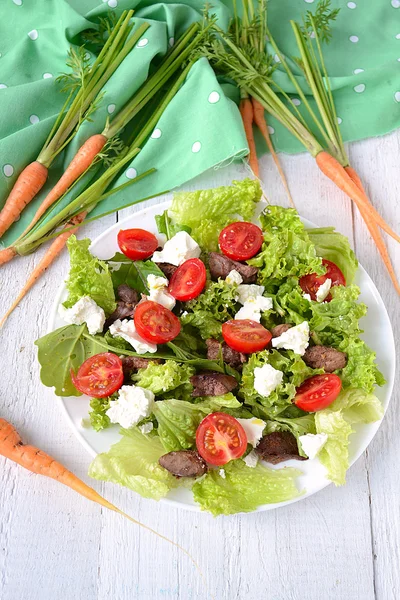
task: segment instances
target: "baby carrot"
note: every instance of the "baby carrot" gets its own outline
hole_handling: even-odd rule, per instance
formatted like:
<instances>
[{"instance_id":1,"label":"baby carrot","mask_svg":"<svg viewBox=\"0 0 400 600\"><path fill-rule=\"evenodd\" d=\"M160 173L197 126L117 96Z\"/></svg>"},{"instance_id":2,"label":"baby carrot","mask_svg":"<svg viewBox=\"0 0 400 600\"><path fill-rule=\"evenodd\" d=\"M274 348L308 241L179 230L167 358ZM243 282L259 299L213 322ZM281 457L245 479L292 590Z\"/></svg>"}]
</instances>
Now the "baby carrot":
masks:
<instances>
[{"instance_id":1,"label":"baby carrot","mask_svg":"<svg viewBox=\"0 0 400 600\"><path fill-rule=\"evenodd\" d=\"M284 173L278 157L271 140L265 116L265 112L264 108L260 102L253 98L252 99L253 110L254 116L254 122L258 127L265 141L274 161L280 176L289 200L292 206L295 207L294 202Z\"/></svg>"},{"instance_id":2,"label":"baby carrot","mask_svg":"<svg viewBox=\"0 0 400 600\"><path fill-rule=\"evenodd\" d=\"M259 175L259 167L257 158L256 149L254 138L253 127L253 107L251 101L247 96L241 99L239 108L242 119L247 141L249 146L249 165L253 172L256 177L260 176Z\"/></svg>"},{"instance_id":3,"label":"baby carrot","mask_svg":"<svg viewBox=\"0 0 400 600\"><path fill-rule=\"evenodd\" d=\"M0 213L0 238L18 218L25 207L36 195L43 186L47 179L48 174L48 170L41 162L35 161L27 166L21 173L17 179L11 191L3 208Z\"/></svg>"},{"instance_id":4,"label":"baby carrot","mask_svg":"<svg viewBox=\"0 0 400 600\"><path fill-rule=\"evenodd\" d=\"M10 261L13 257L17 255L17 253L13 247L10 247L0 250L0 266L4 265L5 264Z\"/></svg>"}]
</instances>

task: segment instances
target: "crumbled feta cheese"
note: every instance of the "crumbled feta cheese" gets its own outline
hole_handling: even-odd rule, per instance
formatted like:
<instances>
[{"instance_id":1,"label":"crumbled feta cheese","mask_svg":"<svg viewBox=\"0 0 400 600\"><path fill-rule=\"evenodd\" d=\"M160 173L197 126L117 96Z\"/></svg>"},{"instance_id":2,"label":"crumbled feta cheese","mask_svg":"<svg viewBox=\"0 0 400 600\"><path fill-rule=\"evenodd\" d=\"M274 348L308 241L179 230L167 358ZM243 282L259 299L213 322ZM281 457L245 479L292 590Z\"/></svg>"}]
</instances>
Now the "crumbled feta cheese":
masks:
<instances>
[{"instance_id":1,"label":"crumbled feta cheese","mask_svg":"<svg viewBox=\"0 0 400 600\"><path fill-rule=\"evenodd\" d=\"M130 385L125 385L120 388L118 398L114 401L110 401L110 407L106 412L112 423L118 423L124 428L128 429L134 426L144 418L148 417L152 412L155 396L150 390L142 388L138 386Z\"/></svg>"},{"instance_id":2,"label":"crumbled feta cheese","mask_svg":"<svg viewBox=\"0 0 400 600\"><path fill-rule=\"evenodd\" d=\"M150 433L153 429L153 427L154 427L152 422L149 422L139 426L139 430L140 430L143 435Z\"/></svg>"},{"instance_id":3,"label":"crumbled feta cheese","mask_svg":"<svg viewBox=\"0 0 400 600\"><path fill-rule=\"evenodd\" d=\"M149 343L142 338L137 332L135 326L134 321L126 319L124 321L116 320L110 327L109 331L113 337L120 337L127 341L135 350L139 354L143 354L147 352L152 353L157 352L157 345Z\"/></svg>"},{"instance_id":4,"label":"crumbled feta cheese","mask_svg":"<svg viewBox=\"0 0 400 600\"><path fill-rule=\"evenodd\" d=\"M297 354L303 356L309 344L309 325L307 321L304 322L296 326L292 327L278 337L272 339L272 346L275 348L282 348L294 351Z\"/></svg>"},{"instance_id":5,"label":"crumbled feta cheese","mask_svg":"<svg viewBox=\"0 0 400 600\"><path fill-rule=\"evenodd\" d=\"M243 306L248 299L254 299L262 295L264 291L265 287L260 285L252 284L240 284L237 289L237 299Z\"/></svg>"},{"instance_id":6,"label":"crumbled feta cheese","mask_svg":"<svg viewBox=\"0 0 400 600\"><path fill-rule=\"evenodd\" d=\"M251 468L255 468L258 462L258 456L254 450L250 450L252 451L245 457L243 459L246 465Z\"/></svg>"},{"instance_id":7,"label":"crumbled feta cheese","mask_svg":"<svg viewBox=\"0 0 400 600\"><path fill-rule=\"evenodd\" d=\"M231 270L228 274L225 280L228 285L232 285L236 284L238 285L242 284L243 280L242 276L239 272L235 270Z\"/></svg>"},{"instance_id":8,"label":"crumbled feta cheese","mask_svg":"<svg viewBox=\"0 0 400 600\"><path fill-rule=\"evenodd\" d=\"M316 301L320 303L324 301L328 295L330 291L332 280L328 278L317 290L316 293Z\"/></svg>"},{"instance_id":9,"label":"crumbled feta cheese","mask_svg":"<svg viewBox=\"0 0 400 600\"><path fill-rule=\"evenodd\" d=\"M248 443L255 447L259 444L258 443L262 437L263 431L266 425L266 423L262 420L254 417L252 418L243 419L239 418L237 419L242 426L246 434Z\"/></svg>"},{"instance_id":10,"label":"crumbled feta cheese","mask_svg":"<svg viewBox=\"0 0 400 600\"><path fill-rule=\"evenodd\" d=\"M319 452L323 447L326 443L328 439L328 435L324 433L318 434L306 434L299 437L299 441L302 449L307 456L311 459L315 458Z\"/></svg>"},{"instance_id":11,"label":"crumbled feta cheese","mask_svg":"<svg viewBox=\"0 0 400 600\"><path fill-rule=\"evenodd\" d=\"M281 384L283 377L283 372L279 370L275 369L269 364L266 364L261 367L256 367L254 370L254 388L260 395L264 397L268 397L272 391L274 391L279 384Z\"/></svg>"},{"instance_id":12,"label":"crumbled feta cheese","mask_svg":"<svg viewBox=\"0 0 400 600\"><path fill-rule=\"evenodd\" d=\"M148 298L153 301L158 303L170 310L175 306L176 302L175 298L170 294L166 290L169 284L168 280L165 277L157 276L153 274L149 274L147 277L147 283L149 290L149 294Z\"/></svg>"},{"instance_id":13,"label":"crumbled feta cheese","mask_svg":"<svg viewBox=\"0 0 400 600\"><path fill-rule=\"evenodd\" d=\"M250 298L244 302L243 306L239 310L236 314L235 317L236 320L245 319L249 319L255 321L260 322L261 318L261 312L269 310L273 307L272 299L262 296L257 296L254 298Z\"/></svg>"},{"instance_id":14,"label":"crumbled feta cheese","mask_svg":"<svg viewBox=\"0 0 400 600\"><path fill-rule=\"evenodd\" d=\"M303 293L302 295L304 299L308 300L310 303L312 300L310 294L306 293Z\"/></svg>"},{"instance_id":15,"label":"crumbled feta cheese","mask_svg":"<svg viewBox=\"0 0 400 600\"><path fill-rule=\"evenodd\" d=\"M191 236L186 231L180 231L178 233L165 243L163 250L154 252L152 259L155 263L166 262L178 266L190 258L197 258L201 255L201 250L199 246Z\"/></svg>"},{"instance_id":16,"label":"crumbled feta cheese","mask_svg":"<svg viewBox=\"0 0 400 600\"><path fill-rule=\"evenodd\" d=\"M221 478L226 479L226 475L225 470L221 468L219 471L219 474Z\"/></svg>"},{"instance_id":17,"label":"crumbled feta cheese","mask_svg":"<svg viewBox=\"0 0 400 600\"><path fill-rule=\"evenodd\" d=\"M83 296L70 308L66 308L62 305L59 306L59 314L63 320L70 324L83 325L81 324L86 323L89 333L93 335L102 331L105 323L105 314L103 309L97 305L95 301L88 296Z\"/></svg>"}]
</instances>

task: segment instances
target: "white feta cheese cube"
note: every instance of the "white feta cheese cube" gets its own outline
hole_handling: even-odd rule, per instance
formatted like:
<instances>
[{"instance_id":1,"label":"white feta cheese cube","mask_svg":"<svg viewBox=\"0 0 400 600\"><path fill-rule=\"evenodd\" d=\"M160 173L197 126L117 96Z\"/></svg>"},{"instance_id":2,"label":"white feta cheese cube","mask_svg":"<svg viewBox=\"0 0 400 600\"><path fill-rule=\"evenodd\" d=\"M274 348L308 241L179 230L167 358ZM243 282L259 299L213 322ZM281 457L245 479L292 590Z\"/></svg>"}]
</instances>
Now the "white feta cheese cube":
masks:
<instances>
[{"instance_id":1,"label":"white feta cheese cube","mask_svg":"<svg viewBox=\"0 0 400 600\"><path fill-rule=\"evenodd\" d=\"M255 321L260 322L261 318L261 313L265 311L269 310L273 307L273 303L271 298L266 297L258 295L257 297L247 299L239 310L235 316L235 320L246 319L250 319Z\"/></svg>"},{"instance_id":2,"label":"white feta cheese cube","mask_svg":"<svg viewBox=\"0 0 400 600\"><path fill-rule=\"evenodd\" d=\"M112 423L119 423L123 428L128 429L134 426L144 418L148 417L151 413L153 408L155 395L150 390L132 385L125 385L120 388L118 398L114 401L110 401L110 408L105 412Z\"/></svg>"},{"instance_id":3,"label":"white feta cheese cube","mask_svg":"<svg viewBox=\"0 0 400 600\"><path fill-rule=\"evenodd\" d=\"M137 332L133 320L124 319L123 321L117 320L111 325L109 331L113 337L120 337L127 341L135 350L139 354L143 354L147 352L154 353L157 351L157 345L149 343L142 338Z\"/></svg>"},{"instance_id":4,"label":"white feta cheese cube","mask_svg":"<svg viewBox=\"0 0 400 600\"><path fill-rule=\"evenodd\" d=\"M254 450L251 450L251 451L247 456L243 458L243 460L247 466L251 468L255 468L258 462L258 456Z\"/></svg>"},{"instance_id":5,"label":"white feta cheese cube","mask_svg":"<svg viewBox=\"0 0 400 600\"><path fill-rule=\"evenodd\" d=\"M299 441L302 449L307 456L311 459L315 458L319 452L325 445L328 439L328 435L324 433L318 434L306 434L299 437Z\"/></svg>"},{"instance_id":6,"label":"white feta cheese cube","mask_svg":"<svg viewBox=\"0 0 400 600\"><path fill-rule=\"evenodd\" d=\"M95 301L88 296L83 296L70 308L66 308L62 305L59 306L59 314L64 321L70 324L83 325L81 324L86 323L89 332L92 336L102 331L105 323L105 314L103 309L97 305Z\"/></svg>"},{"instance_id":7,"label":"white feta cheese cube","mask_svg":"<svg viewBox=\"0 0 400 600\"><path fill-rule=\"evenodd\" d=\"M149 433L153 430L153 426L154 427L152 422L149 422L139 426L139 431L140 429L141 433L145 435Z\"/></svg>"},{"instance_id":8,"label":"white feta cheese cube","mask_svg":"<svg viewBox=\"0 0 400 600\"><path fill-rule=\"evenodd\" d=\"M199 246L191 236L186 231L180 231L178 233L165 243L163 250L154 252L152 259L155 263L166 262L178 266L190 258L197 258L201 255L201 250Z\"/></svg>"},{"instance_id":9,"label":"white feta cheese cube","mask_svg":"<svg viewBox=\"0 0 400 600\"><path fill-rule=\"evenodd\" d=\"M240 284L237 289L237 299L243 306L248 299L254 299L259 296L262 296L265 288L266 287L254 284Z\"/></svg>"},{"instance_id":10,"label":"white feta cheese cube","mask_svg":"<svg viewBox=\"0 0 400 600\"><path fill-rule=\"evenodd\" d=\"M262 437L263 431L266 425L266 423L262 420L254 417L245 419L239 418L237 419L242 426L246 434L248 443L255 447L259 444L258 443Z\"/></svg>"},{"instance_id":11,"label":"white feta cheese cube","mask_svg":"<svg viewBox=\"0 0 400 600\"><path fill-rule=\"evenodd\" d=\"M226 474L224 469L222 468L220 469L219 470L219 474L221 478L226 479Z\"/></svg>"},{"instance_id":12,"label":"white feta cheese cube","mask_svg":"<svg viewBox=\"0 0 400 600\"><path fill-rule=\"evenodd\" d=\"M254 370L254 388L260 395L264 397L268 397L281 383L283 378L283 372L274 368L270 364L266 364L261 367L256 367Z\"/></svg>"},{"instance_id":13,"label":"white feta cheese cube","mask_svg":"<svg viewBox=\"0 0 400 600\"><path fill-rule=\"evenodd\" d=\"M235 270L231 270L228 274L225 280L228 285L234 285L234 284L238 285L242 284L243 280L242 276L239 272Z\"/></svg>"},{"instance_id":14,"label":"white feta cheese cube","mask_svg":"<svg viewBox=\"0 0 400 600\"><path fill-rule=\"evenodd\" d=\"M168 293L167 288L169 284L168 280L165 277L157 276L153 274L149 274L147 277L147 283L149 290L149 294L148 296L149 300L156 302L168 309L171 310L173 309L176 303L175 299L172 295Z\"/></svg>"},{"instance_id":15,"label":"white feta cheese cube","mask_svg":"<svg viewBox=\"0 0 400 600\"><path fill-rule=\"evenodd\" d=\"M310 302L312 301L311 296L311 295L307 293L303 293L302 295L304 299L308 300Z\"/></svg>"},{"instance_id":16,"label":"white feta cheese cube","mask_svg":"<svg viewBox=\"0 0 400 600\"><path fill-rule=\"evenodd\" d=\"M272 346L278 349L282 348L284 349L293 350L297 354L303 356L309 344L309 325L307 321L306 321L296 326L292 327L278 337L272 339Z\"/></svg>"},{"instance_id":17,"label":"white feta cheese cube","mask_svg":"<svg viewBox=\"0 0 400 600\"><path fill-rule=\"evenodd\" d=\"M324 301L329 294L331 288L332 280L328 278L317 290L316 293L316 301L320 303Z\"/></svg>"}]
</instances>

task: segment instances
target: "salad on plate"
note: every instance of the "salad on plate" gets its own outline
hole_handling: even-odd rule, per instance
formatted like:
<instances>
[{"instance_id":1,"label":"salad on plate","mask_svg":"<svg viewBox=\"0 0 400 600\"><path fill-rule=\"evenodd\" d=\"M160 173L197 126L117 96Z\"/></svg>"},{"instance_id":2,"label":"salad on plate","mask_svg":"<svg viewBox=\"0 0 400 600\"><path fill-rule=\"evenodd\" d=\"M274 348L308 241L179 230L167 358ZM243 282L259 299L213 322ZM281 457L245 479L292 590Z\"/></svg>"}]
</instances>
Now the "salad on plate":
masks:
<instances>
[{"instance_id":1,"label":"salad on plate","mask_svg":"<svg viewBox=\"0 0 400 600\"><path fill-rule=\"evenodd\" d=\"M253 511L260 505L289 501L306 492L297 485L303 461L319 460L329 479L337 485L343 484L349 463L349 440L354 424L375 422L383 417L383 408L373 389L386 383L375 362L375 353L362 341L359 320L366 314L367 306L357 301L360 290L353 282L358 262L346 238L332 228L306 229L295 209L269 205L258 216L261 191L258 181L246 179L218 189L176 193L169 209L155 218L159 236L139 228L118 231L119 253L105 261L90 254L90 240L71 237L68 243L71 266L66 285L68 296L58 309L66 325L37 340L42 382L61 396L88 395L91 399L86 425L102 435L103 429L120 427L120 440L93 460L88 474L94 478L121 484L148 498L159 500L178 486L190 487L197 505L214 515Z\"/></svg>"}]
</instances>

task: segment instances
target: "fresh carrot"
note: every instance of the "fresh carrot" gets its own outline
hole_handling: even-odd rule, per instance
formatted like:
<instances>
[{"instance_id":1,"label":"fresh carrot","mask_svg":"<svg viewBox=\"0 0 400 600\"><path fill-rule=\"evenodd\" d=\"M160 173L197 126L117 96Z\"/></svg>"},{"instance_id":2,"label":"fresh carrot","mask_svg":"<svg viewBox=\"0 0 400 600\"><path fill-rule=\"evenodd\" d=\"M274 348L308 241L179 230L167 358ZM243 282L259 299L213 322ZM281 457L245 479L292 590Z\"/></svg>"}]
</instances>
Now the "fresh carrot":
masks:
<instances>
[{"instance_id":1,"label":"fresh carrot","mask_svg":"<svg viewBox=\"0 0 400 600\"><path fill-rule=\"evenodd\" d=\"M0 321L0 328L2 327L10 315L36 282L44 273L64 248L66 242L71 235L75 233L78 227L72 228L71 230L71 226L78 225L82 222L88 212L83 212L70 220L65 226L69 230L56 237L56 238L33 271L27 281L20 293L9 309Z\"/></svg>"},{"instance_id":2,"label":"fresh carrot","mask_svg":"<svg viewBox=\"0 0 400 600\"><path fill-rule=\"evenodd\" d=\"M3 208L0 213L0 238L20 215L25 206L33 199L43 186L47 179L48 173L48 169L38 161L34 161L27 166L21 173L17 179L7 200Z\"/></svg>"},{"instance_id":3,"label":"fresh carrot","mask_svg":"<svg viewBox=\"0 0 400 600\"><path fill-rule=\"evenodd\" d=\"M16 251L13 247L9 247L4 249L0 250L0 266L4 265L5 264L10 261L13 257L17 255Z\"/></svg>"},{"instance_id":4,"label":"fresh carrot","mask_svg":"<svg viewBox=\"0 0 400 600\"><path fill-rule=\"evenodd\" d=\"M376 223L381 228L398 242L400 243L400 236L396 234L374 208L363 190L359 188L346 171L344 167L332 155L325 151L321 151L315 156L317 164L321 171L355 202L359 209L370 216Z\"/></svg>"},{"instance_id":5,"label":"fresh carrot","mask_svg":"<svg viewBox=\"0 0 400 600\"><path fill-rule=\"evenodd\" d=\"M148 526L143 524L125 513L109 502L101 496L92 488L86 484L60 463L38 448L30 445L25 445L16 429L8 422L4 419L0 417L0 455L18 464L24 468L38 475L42 475L51 478L64 485L91 501L117 513L137 525L145 529L173 545L187 555L198 571L205 585L207 585L203 574L199 566L189 552L177 543L160 534Z\"/></svg>"},{"instance_id":6,"label":"fresh carrot","mask_svg":"<svg viewBox=\"0 0 400 600\"><path fill-rule=\"evenodd\" d=\"M252 98L253 111L254 115L254 121L261 133L273 158L289 200L292 206L295 207L295 205L284 173L278 157L271 140L266 120L264 107L262 105L258 100Z\"/></svg>"},{"instance_id":7,"label":"fresh carrot","mask_svg":"<svg viewBox=\"0 0 400 600\"><path fill-rule=\"evenodd\" d=\"M376 223L370 216L370 215L360 210L363 219L375 243L387 269L397 293L400 295L400 286L386 246ZM345 169L347 173L354 183L365 193L363 185L356 171L351 166L346 166Z\"/></svg>"},{"instance_id":8,"label":"fresh carrot","mask_svg":"<svg viewBox=\"0 0 400 600\"><path fill-rule=\"evenodd\" d=\"M88 139L80 148L59 180L42 202L27 229L22 233L21 237L28 233L50 206L59 199L78 178L90 167L98 153L102 150L108 139L103 134L95 134Z\"/></svg>"},{"instance_id":9,"label":"fresh carrot","mask_svg":"<svg viewBox=\"0 0 400 600\"><path fill-rule=\"evenodd\" d=\"M259 177L259 167L257 158L256 149L253 130L253 121L254 117L253 110L253 106L251 100L247 97L243 97L240 102L240 112L242 119L247 141L249 148L249 165L253 172L256 177Z\"/></svg>"}]
</instances>

